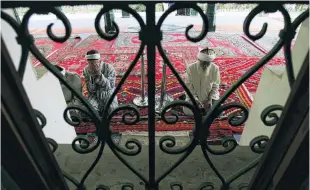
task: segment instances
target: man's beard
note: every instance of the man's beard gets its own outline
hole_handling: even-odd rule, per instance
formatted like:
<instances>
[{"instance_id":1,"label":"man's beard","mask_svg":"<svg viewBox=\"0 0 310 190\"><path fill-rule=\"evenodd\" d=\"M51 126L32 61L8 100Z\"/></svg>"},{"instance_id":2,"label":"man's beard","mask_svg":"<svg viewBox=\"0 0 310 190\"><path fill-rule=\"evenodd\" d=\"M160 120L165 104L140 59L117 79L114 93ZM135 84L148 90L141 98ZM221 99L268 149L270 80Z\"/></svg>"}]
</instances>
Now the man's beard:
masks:
<instances>
[{"instance_id":1,"label":"man's beard","mask_svg":"<svg viewBox=\"0 0 310 190\"><path fill-rule=\"evenodd\" d=\"M201 68L205 71L208 67L210 64L211 63L202 63L204 62L200 63Z\"/></svg>"}]
</instances>

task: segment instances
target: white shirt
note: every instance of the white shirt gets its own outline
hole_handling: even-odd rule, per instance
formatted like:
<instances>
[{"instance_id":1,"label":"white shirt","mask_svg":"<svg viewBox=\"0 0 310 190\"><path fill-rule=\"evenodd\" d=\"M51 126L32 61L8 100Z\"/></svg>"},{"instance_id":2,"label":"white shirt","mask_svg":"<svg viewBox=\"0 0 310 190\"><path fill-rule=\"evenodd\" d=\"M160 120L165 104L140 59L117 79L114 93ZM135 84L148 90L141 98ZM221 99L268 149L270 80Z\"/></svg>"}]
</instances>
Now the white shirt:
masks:
<instances>
[{"instance_id":1,"label":"white shirt","mask_svg":"<svg viewBox=\"0 0 310 190\"><path fill-rule=\"evenodd\" d=\"M188 88L195 98L201 102L207 101L212 104L212 100L218 100L219 98L219 92L220 76L219 67L213 63L211 63L204 71L200 65L199 61L192 64L187 68L185 83ZM190 101L189 96L187 96L187 100Z\"/></svg>"}]
</instances>

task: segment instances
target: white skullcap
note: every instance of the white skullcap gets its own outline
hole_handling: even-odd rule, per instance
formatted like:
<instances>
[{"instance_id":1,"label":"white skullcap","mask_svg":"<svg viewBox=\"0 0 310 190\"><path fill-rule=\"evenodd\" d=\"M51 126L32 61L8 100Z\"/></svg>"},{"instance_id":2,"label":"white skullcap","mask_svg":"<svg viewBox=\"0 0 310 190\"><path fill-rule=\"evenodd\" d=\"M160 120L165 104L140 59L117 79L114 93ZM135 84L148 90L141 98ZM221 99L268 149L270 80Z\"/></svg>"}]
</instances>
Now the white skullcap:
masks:
<instances>
[{"instance_id":1,"label":"white skullcap","mask_svg":"<svg viewBox=\"0 0 310 190\"><path fill-rule=\"evenodd\" d=\"M93 54L87 55L85 56L87 60L99 60L100 58L100 53L95 53L97 54Z\"/></svg>"},{"instance_id":2,"label":"white skullcap","mask_svg":"<svg viewBox=\"0 0 310 190\"><path fill-rule=\"evenodd\" d=\"M206 53L201 52L206 49L201 49L203 50L200 50L197 56L199 60L208 62L212 62L216 57L216 54L214 53L210 55L209 55Z\"/></svg>"}]
</instances>

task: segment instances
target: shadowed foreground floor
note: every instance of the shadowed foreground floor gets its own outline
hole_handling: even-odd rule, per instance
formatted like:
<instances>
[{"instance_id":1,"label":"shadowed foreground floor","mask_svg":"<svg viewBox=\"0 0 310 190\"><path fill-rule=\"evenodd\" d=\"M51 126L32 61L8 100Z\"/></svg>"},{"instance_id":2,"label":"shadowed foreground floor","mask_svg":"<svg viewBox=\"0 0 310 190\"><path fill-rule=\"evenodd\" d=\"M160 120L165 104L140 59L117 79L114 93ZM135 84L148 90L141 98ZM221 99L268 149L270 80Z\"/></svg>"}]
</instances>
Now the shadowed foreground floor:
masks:
<instances>
[{"instance_id":1,"label":"shadowed foreground floor","mask_svg":"<svg viewBox=\"0 0 310 190\"><path fill-rule=\"evenodd\" d=\"M184 190L196 189L204 182L213 182L215 185L215 189L220 189L220 181L210 167L203 156L200 146L193 151L189 157L165 178L160 184L160 189L170 189L170 183L177 182L182 182ZM90 190L95 190L97 185L102 184L110 187L111 190L121 189L121 185L125 182L129 182L133 183L136 189L141 190L145 188L141 180L137 177L118 160L109 148L105 147L104 153L97 165L86 180L86 187ZM61 168L80 181L87 170L95 159L98 152L97 150L89 154L77 154L71 147L71 145L59 145L59 147L55 153L56 158ZM249 147L238 147L231 153L226 155L218 156L211 155L210 157L220 173L224 175L226 179L234 172L235 172L243 167L252 160L258 157L259 155L252 152ZM143 145L142 151L139 155L125 158L135 169L148 178L148 147ZM180 156L168 155L162 152L157 145L156 154L156 176L160 175L174 163L175 163ZM254 169L238 179L231 185L231 189L237 190L240 183L249 183L254 173L255 169ZM71 182L68 182L70 189L75 189Z\"/></svg>"}]
</instances>

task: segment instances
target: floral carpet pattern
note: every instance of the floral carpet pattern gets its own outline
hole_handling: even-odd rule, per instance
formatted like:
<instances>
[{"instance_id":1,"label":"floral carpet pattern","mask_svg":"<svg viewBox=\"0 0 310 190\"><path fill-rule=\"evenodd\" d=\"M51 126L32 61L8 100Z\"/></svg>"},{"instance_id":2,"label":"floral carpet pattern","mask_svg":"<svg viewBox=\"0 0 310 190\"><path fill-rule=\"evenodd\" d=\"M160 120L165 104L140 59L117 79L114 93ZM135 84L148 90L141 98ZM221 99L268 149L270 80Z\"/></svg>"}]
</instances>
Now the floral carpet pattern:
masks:
<instances>
[{"instance_id":1,"label":"floral carpet pattern","mask_svg":"<svg viewBox=\"0 0 310 190\"><path fill-rule=\"evenodd\" d=\"M163 47L174 47L179 49L183 49L185 47L197 47L195 48L209 47L215 49L218 56L233 57L244 56L248 56L261 57L265 54L262 52L245 40L244 40L240 34L232 33L212 33L210 32L205 39L199 42L195 43L188 41L183 33L164 33L162 43ZM138 33L122 33L118 38L110 42L102 40L99 36L95 35L91 35L83 41L83 45L79 45L78 48L88 48L92 47L97 49L103 51L107 48L113 48L117 49L122 48L128 48L130 47L137 51L138 47L140 46L140 42ZM190 32L189 35L192 36L196 36L200 33L196 32Z\"/></svg>"},{"instance_id":2,"label":"floral carpet pattern","mask_svg":"<svg viewBox=\"0 0 310 190\"><path fill-rule=\"evenodd\" d=\"M186 27L173 24L162 24L161 29L164 32L182 32L186 30ZM134 26L130 25L126 28L126 32L139 32L141 30L140 26ZM193 27L192 30L195 30L195 27Z\"/></svg>"},{"instance_id":3,"label":"floral carpet pattern","mask_svg":"<svg viewBox=\"0 0 310 190\"><path fill-rule=\"evenodd\" d=\"M117 95L119 104L131 104L133 101L133 99L141 94L140 83L140 77L130 77L122 87L120 91ZM162 121L158 120L156 124L156 130L158 131L185 130L189 130L193 129L194 125L193 119L188 118L179 118L179 122L174 125L170 125L166 124ZM111 127L113 132L123 132L127 130L147 131L147 120L142 121L135 125L125 125L119 122L121 115L117 115L112 122L113 123ZM239 88L227 99L225 103L239 102L247 107L250 107L252 103L250 96L244 85ZM173 78L167 78L167 90L168 94L170 94L176 99L182 94L184 93L184 89L178 83L177 79ZM235 133L241 133L243 128L242 127L231 127L227 121L223 121L219 119L212 124L211 130L219 129L224 130L228 130ZM89 124L78 127L77 131L80 133L92 132L96 129L90 122ZM180 116L185 116L182 111L183 108L177 107L173 109L173 112L178 114ZM140 117L147 117L147 108L140 108ZM222 95L226 90L229 86L222 84L220 88L220 94ZM161 81L156 81L156 94L160 94L160 85ZM229 110L225 113L225 117L226 116L237 110ZM84 91L85 96L87 96L87 92L84 86L83 92ZM120 79L116 80L119 81ZM147 83L146 86L147 89Z\"/></svg>"},{"instance_id":4,"label":"floral carpet pattern","mask_svg":"<svg viewBox=\"0 0 310 190\"><path fill-rule=\"evenodd\" d=\"M50 39L46 37L47 38L40 38L35 39L35 44L40 52L53 64L57 64L57 62L54 62L55 58L62 53L58 50L64 50L69 49L74 47L74 45L78 43L80 39L76 38L71 38L67 40L67 41L63 43L59 43L51 41ZM35 69L37 79L40 79L47 71L43 65L31 54L29 54L29 56Z\"/></svg>"},{"instance_id":5,"label":"floral carpet pattern","mask_svg":"<svg viewBox=\"0 0 310 190\"><path fill-rule=\"evenodd\" d=\"M162 44L167 51L168 58L180 75L184 80L187 65L194 63L200 48L210 47L216 50L217 58L213 61L220 67L221 78L220 93L221 95L236 81L258 61L265 53L255 46L246 40L239 34L209 33L207 38L198 43L189 42L185 37L184 33L169 33L164 35ZM139 38L137 33L120 33L117 39L110 41L106 41L95 35L91 35L82 41L75 38L61 45L44 39L37 39L37 45L44 44L48 47L45 55L50 62L64 67L69 71L78 73L81 76L83 68L87 65L84 55L88 50L93 49L99 50L103 61L114 66L117 73L117 83L124 74L135 57L140 43ZM133 99L141 94L140 81L140 69L141 57L117 95L120 104L125 104L132 103ZM231 95L225 103L236 102L241 103L250 108L252 104L252 98L256 91L260 78L263 69L260 69ZM235 127L230 126L226 120L216 119L210 129L210 134L215 137L237 133L242 133L243 126ZM195 122L191 119L180 119L179 122L173 125L169 125L160 120L156 121L156 130L161 131L192 130ZM142 121L135 125L125 125L120 122L120 118L115 117L112 122L112 132L135 131L147 131L147 120ZM177 99L184 91L176 78L168 67L167 72L167 92ZM156 57L156 92L160 94L163 61L158 51ZM96 129L92 123L83 123L75 129L77 133L91 133ZM284 63L283 58L277 57L269 61L268 65L279 65ZM140 113L141 117L147 116L147 108L141 108ZM172 110L182 116L182 108L176 108ZM147 58L144 54L145 71L147 72ZM228 110L225 114L226 116L237 110ZM36 60L32 60L36 67L40 67ZM87 98L87 92L84 85L83 93ZM199 33L191 32L194 37ZM48 56L51 52L55 52L52 55ZM147 81L144 87L147 89ZM145 77L146 82L148 77Z\"/></svg>"},{"instance_id":6,"label":"floral carpet pattern","mask_svg":"<svg viewBox=\"0 0 310 190\"><path fill-rule=\"evenodd\" d=\"M242 35L243 38L247 40L251 41L251 43L263 52L266 53L270 51L278 41L279 39L279 37L277 35L273 34L266 34L260 39L254 42L253 42L244 35ZM284 57L284 50L283 48L274 56L277 57ZM295 39L292 40L291 48L293 48L296 40L296 36L295 35Z\"/></svg>"}]
</instances>

